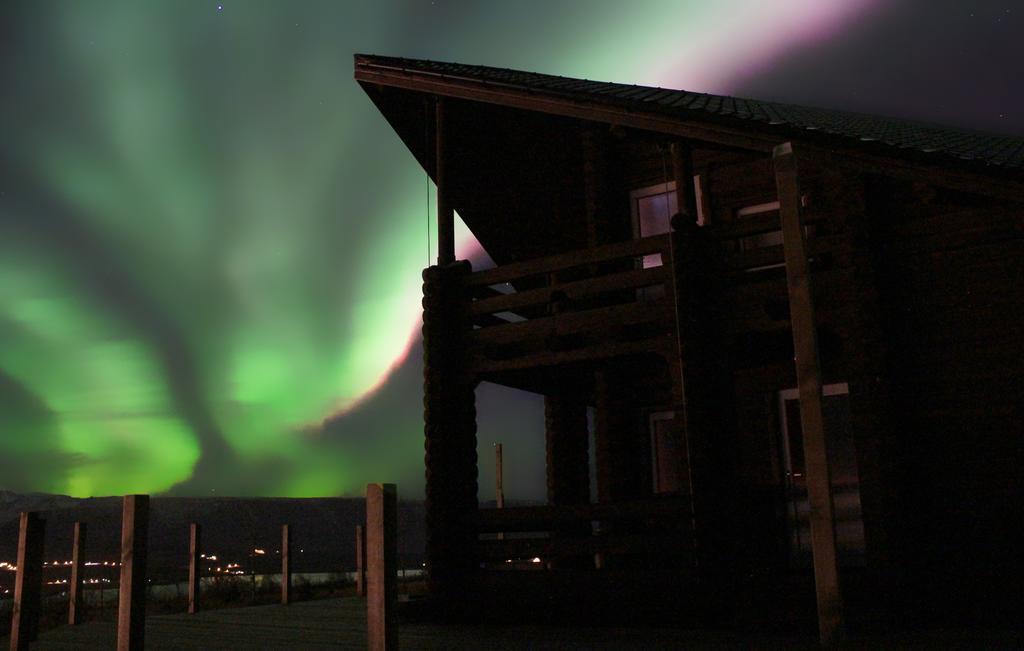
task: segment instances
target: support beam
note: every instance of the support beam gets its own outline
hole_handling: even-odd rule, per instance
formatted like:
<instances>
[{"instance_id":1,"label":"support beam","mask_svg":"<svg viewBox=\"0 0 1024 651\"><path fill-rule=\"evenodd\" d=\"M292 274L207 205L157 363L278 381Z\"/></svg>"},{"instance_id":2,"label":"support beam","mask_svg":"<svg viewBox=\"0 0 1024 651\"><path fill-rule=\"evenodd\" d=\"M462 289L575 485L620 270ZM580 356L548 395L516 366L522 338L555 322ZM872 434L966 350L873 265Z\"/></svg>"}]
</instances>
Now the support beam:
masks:
<instances>
[{"instance_id":1,"label":"support beam","mask_svg":"<svg viewBox=\"0 0 1024 651\"><path fill-rule=\"evenodd\" d=\"M366 544L365 527L357 524L356 529L355 537L356 591L358 597L366 597Z\"/></svg>"},{"instance_id":2,"label":"support beam","mask_svg":"<svg viewBox=\"0 0 1024 651\"><path fill-rule=\"evenodd\" d=\"M75 522L73 534L72 561L69 594L68 624L74 626L81 623L83 600L84 556L87 532L87 525L83 522Z\"/></svg>"},{"instance_id":3,"label":"support beam","mask_svg":"<svg viewBox=\"0 0 1024 651\"><path fill-rule=\"evenodd\" d=\"M454 209L451 202L447 165L449 156L447 150L448 144L447 139L448 133L446 100L438 95L435 99L435 178L437 189L438 266L444 266L455 262L454 227Z\"/></svg>"},{"instance_id":4,"label":"support beam","mask_svg":"<svg viewBox=\"0 0 1024 651\"><path fill-rule=\"evenodd\" d=\"M20 651L27 648L37 638L41 601L42 576L45 529L45 522L36 512L22 512L20 515L13 611L12 612L10 647L11 651Z\"/></svg>"},{"instance_id":5,"label":"support beam","mask_svg":"<svg viewBox=\"0 0 1024 651\"><path fill-rule=\"evenodd\" d=\"M282 538L281 543L281 605L288 605L291 600L292 567L290 560L290 556L292 545L290 524L283 524L281 531Z\"/></svg>"},{"instance_id":6,"label":"support beam","mask_svg":"<svg viewBox=\"0 0 1024 651\"><path fill-rule=\"evenodd\" d=\"M149 495L127 495L123 497L122 524L117 642L117 651L141 651L144 647L147 556L147 546L149 503Z\"/></svg>"},{"instance_id":7,"label":"support beam","mask_svg":"<svg viewBox=\"0 0 1024 651\"><path fill-rule=\"evenodd\" d=\"M199 609L201 570L201 526L197 523L190 523L189 550L189 567L188 590L188 613L193 614L198 613Z\"/></svg>"},{"instance_id":8,"label":"support beam","mask_svg":"<svg viewBox=\"0 0 1024 651\"><path fill-rule=\"evenodd\" d=\"M844 626L843 607L839 582L830 475L827 456L822 405L822 386L811 285L804 240L797 161L791 142L775 147L773 155L780 210L798 385L810 514L811 540L816 589L820 642L830 646L842 638Z\"/></svg>"},{"instance_id":9,"label":"support beam","mask_svg":"<svg viewBox=\"0 0 1024 651\"><path fill-rule=\"evenodd\" d=\"M397 599L397 492L395 484L368 484L366 498L367 528L366 532L367 552L367 648L371 651L384 651L398 648L397 625L395 610Z\"/></svg>"}]
</instances>

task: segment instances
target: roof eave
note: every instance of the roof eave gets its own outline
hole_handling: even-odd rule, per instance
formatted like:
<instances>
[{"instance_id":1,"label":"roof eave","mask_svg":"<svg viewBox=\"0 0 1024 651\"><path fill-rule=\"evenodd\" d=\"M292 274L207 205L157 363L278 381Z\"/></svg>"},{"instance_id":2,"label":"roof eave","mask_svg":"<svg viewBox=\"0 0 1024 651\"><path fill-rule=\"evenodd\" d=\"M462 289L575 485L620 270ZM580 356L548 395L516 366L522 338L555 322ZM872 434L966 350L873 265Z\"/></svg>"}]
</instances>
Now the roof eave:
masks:
<instances>
[{"instance_id":1,"label":"roof eave","mask_svg":"<svg viewBox=\"0 0 1024 651\"><path fill-rule=\"evenodd\" d=\"M761 134L753 134L746 130L700 121L683 120L673 116L632 111L628 108L527 90L514 86L495 82L380 64L365 56L356 56L355 79L363 83L377 84L448 97L495 104L662 133L688 139L761 152L770 152L782 139Z\"/></svg>"},{"instance_id":2,"label":"roof eave","mask_svg":"<svg viewBox=\"0 0 1024 651\"><path fill-rule=\"evenodd\" d=\"M770 154L774 147L782 142L793 141L821 150L827 150L871 169L892 171L900 175L908 173L922 173L945 185L990 196L1024 201L1024 183L1018 170L974 160L962 160L946 155L937 155L907 150L895 152L881 143L858 141L821 131L794 132L793 126L768 124L696 112L686 118L652 111L635 111L625 106L598 100L589 100L530 89L495 81L429 71L401 65L401 60L358 54L355 58L355 80L365 84L375 84L441 96L489 103L666 134L674 137Z\"/></svg>"}]
</instances>

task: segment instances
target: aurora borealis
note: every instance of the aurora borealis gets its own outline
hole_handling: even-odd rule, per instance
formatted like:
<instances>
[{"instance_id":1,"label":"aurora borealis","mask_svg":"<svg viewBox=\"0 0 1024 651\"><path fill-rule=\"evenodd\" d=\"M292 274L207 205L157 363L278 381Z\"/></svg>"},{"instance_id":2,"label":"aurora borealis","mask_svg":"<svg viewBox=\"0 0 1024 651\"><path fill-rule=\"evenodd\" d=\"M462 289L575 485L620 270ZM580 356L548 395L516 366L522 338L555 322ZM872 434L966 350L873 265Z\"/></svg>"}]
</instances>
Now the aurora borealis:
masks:
<instances>
[{"instance_id":1,"label":"aurora borealis","mask_svg":"<svg viewBox=\"0 0 1024 651\"><path fill-rule=\"evenodd\" d=\"M0 10L1 147L0 152L0 488L90 496L132 492L301 496L358 494L367 481L399 481L404 497L422 490L422 425L418 351L420 271L427 261L426 214L430 189L415 162L352 79L352 53L363 52L475 63L573 76L754 96L942 119L991 129L1020 130L1014 107L948 100L929 115L928 96L917 92L903 104L882 89L900 80L883 76L822 85L828 74L794 53L827 51L836 61L849 62L881 31L914 15L906 3L877 0L478 2L459 1L303 2L168 0L164 2L7 2ZM486 387L480 397L480 448L504 440L509 490L526 499L543 494L540 407L515 395L503 402ZM1002 98L1004 76L972 85ZM973 5L989 21L1016 18ZM469 237L462 237L463 256L474 251ZM925 5L949 13L952 2Z\"/></svg>"}]
</instances>

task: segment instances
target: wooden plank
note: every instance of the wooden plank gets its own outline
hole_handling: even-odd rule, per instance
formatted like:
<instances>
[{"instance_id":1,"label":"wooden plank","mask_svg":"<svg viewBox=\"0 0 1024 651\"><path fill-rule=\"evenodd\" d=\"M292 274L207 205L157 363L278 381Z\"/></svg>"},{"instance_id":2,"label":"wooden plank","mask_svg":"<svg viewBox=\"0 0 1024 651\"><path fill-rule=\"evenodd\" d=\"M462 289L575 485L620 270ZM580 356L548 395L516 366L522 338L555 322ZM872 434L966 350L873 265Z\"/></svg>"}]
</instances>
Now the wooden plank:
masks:
<instances>
[{"instance_id":1,"label":"wooden plank","mask_svg":"<svg viewBox=\"0 0 1024 651\"><path fill-rule=\"evenodd\" d=\"M201 528L199 524L194 522L190 524L189 548L188 602L187 613L194 614L199 611L201 568Z\"/></svg>"},{"instance_id":2,"label":"wooden plank","mask_svg":"<svg viewBox=\"0 0 1024 651\"><path fill-rule=\"evenodd\" d=\"M117 651L140 651L144 648L147 557L147 544L149 512L149 495L127 495L123 497L122 516L121 557L117 638Z\"/></svg>"},{"instance_id":3,"label":"wooden plank","mask_svg":"<svg viewBox=\"0 0 1024 651\"><path fill-rule=\"evenodd\" d=\"M480 509L476 516L477 529L481 532L522 531L545 531L593 521L611 521L627 519L641 520L645 519L660 520L689 517L690 501L686 498L666 498L646 501L558 505L531 507L509 507L501 509Z\"/></svg>"},{"instance_id":4,"label":"wooden plank","mask_svg":"<svg viewBox=\"0 0 1024 651\"><path fill-rule=\"evenodd\" d=\"M731 273L744 272L762 267L784 263L784 251L782 245L773 245L754 248L724 255L722 261L722 266ZM835 238L827 237L820 237L806 242L806 249L809 255L808 259L811 272L817 274L826 269L831 269L837 267L846 267L850 265L850 254L847 248L836 245Z\"/></svg>"},{"instance_id":5,"label":"wooden plank","mask_svg":"<svg viewBox=\"0 0 1024 651\"><path fill-rule=\"evenodd\" d=\"M720 240L729 240L772 232L780 230L779 214L773 211L764 214L738 218L708 226L713 237ZM808 216L803 223L807 225L824 221L823 216Z\"/></svg>"},{"instance_id":6,"label":"wooden plank","mask_svg":"<svg viewBox=\"0 0 1024 651\"><path fill-rule=\"evenodd\" d=\"M435 172L437 204L438 255L437 262L442 266L455 262L454 223L454 210L450 200L450 190L447 175L446 152L446 119L445 102L442 97L436 95L434 104L435 110Z\"/></svg>"},{"instance_id":7,"label":"wooden plank","mask_svg":"<svg viewBox=\"0 0 1024 651\"><path fill-rule=\"evenodd\" d=\"M478 357L471 366L472 373L483 375L516 370L523 370L595 361L633 354L650 353L665 356L667 347L672 343L671 339L667 336L617 343L603 343L563 352L543 352L525 355L505 360L490 360Z\"/></svg>"},{"instance_id":8,"label":"wooden plank","mask_svg":"<svg viewBox=\"0 0 1024 651\"><path fill-rule=\"evenodd\" d=\"M75 522L73 532L72 559L71 573L69 589L69 599L68 624L72 626L78 625L81 621L83 600L84 556L84 551L87 533L87 525L83 522Z\"/></svg>"},{"instance_id":9,"label":"wooden plank","mask_svg":"<svg viewBox=\"0 0 1024 651\"><path fill-rule=\"evenodd\" d=\"M357 596L366 597L366 542L365 529L363 525L357 525L355 535L356 536L355 545L356 577L356 592Z\"/></svg>"},{"instance_id":10,"label":"wooden plank","mask_svg":"<svg viewBox=\"0 0 1024 651\"><path fill-rule=\"evenodd\" d=\"M29 648L31 642L35 641L38 635L39 619L41 606L42 576L45 529L45 521L35 512L21 512L19 518L19 531L13 606L11 618L11 630L10 647L11 651L20 651Z\"/></svg>"},{"instance_id":11,"label":"wooden plank","mask_svg":"<svg viewBox=\"0 0 1024 651\"><path fill-rule=\"evenodd\" d=\"M521 343L532 337L543 337L567 335L596 331L607 331L614 328L667 319L670 314L671 307L665 298L651 301L637 301L577 312L567 312L555 315L473 330L471 336L473 342L481 344L498 344Z\"/></svg>"},{"instance_id":12,"label":"wooden plank","mask_svg":"<svg viewBox=\"0 0 1024 651\"><path fill-rule=\"evenodd\" d=\"M290 556L292 548L292 532L289 524L283 524L281 530L281 582L280 586L281 592L281 605L288 605L291 601L292 566Z\"/></svg>"},{"instance_id":13,"label":"wooden plank","mask_svg":"<svg viewBox=\"0 0 1024 651\"><path fill-rule=\"evenodd\" d=\"M822 409L822 385L810 277L804 241L797 162L791 143L786 143L775 148L773 155L780 205L793 336L805 457L807 489L810 506L811 543L816 589L820 642L827 646L833 645L843 637L844 618L838 571L832 497Z\"/></svg>"},{"instance_id":14,"label":"wooden plank","mask_svg":"<svg viewBox=\"0 0 1024 651\"><path fill-rule=\"evenodd\" d=\"M579 249L556 255L508 264L470 274L465 281L466 286L473 287L499 284L527 277L565 270L575 267L631 257L638 257L669 250L668 235L658 235L650 237L619 242L586 249Z\"/></svg>"},{"instance_id":15,"label":"wooden plank","mask_svg":"<svg viewBox=\"0 0 1024 651\"><path fill-rule=\"evenodd\" d=\"M570 302L612 291L645 287L664 283L667 275L667 267L663 265L558 284L551 286L500 295L474 301L470 306L470 313L474 315L510 311L529 306L542 305L549 302L554 291L563 292Z\"/></svg>"},{"instance_id":16,"label":"wooden plank","mask_svg":"<svg viewBox=\"0 0 1024 651\"><path fill-rule=\"evenodd\" d=\"M367 634L368 648L372 651L383 651L398 648L397 622L395 610L397 599L397 491L395 484L368 484L366 498L367 534Z\"/></svg>"}]
</instances>

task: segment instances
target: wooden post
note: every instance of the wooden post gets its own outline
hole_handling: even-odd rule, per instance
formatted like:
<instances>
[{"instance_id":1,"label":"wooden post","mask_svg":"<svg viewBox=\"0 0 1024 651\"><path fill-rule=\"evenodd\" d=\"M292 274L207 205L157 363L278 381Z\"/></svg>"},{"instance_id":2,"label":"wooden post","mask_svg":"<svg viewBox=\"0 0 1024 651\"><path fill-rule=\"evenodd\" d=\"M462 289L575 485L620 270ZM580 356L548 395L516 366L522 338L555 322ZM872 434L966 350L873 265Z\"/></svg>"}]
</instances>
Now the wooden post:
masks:
<instances>
[{"instance_id":1,"label":"wooden post","mask_svg":"<svg viewBox=\"0 0 1024 651\"><path fill-rule=\"evenodd\" d=\"M144 647L145 604L147 583L146 574L149 495L126 495L123 499L118 619L117 640L117 651L141 651Z\"/></svg>"},{"instance_id":2,"label":"wooden post","mask_svg":"<svg viewBox=\"0 0 1024 651\"><path fill-rule=\"evenodd\" d=\"M804 240L797 164L791 142L776 146L773 154L782 225L783 240L798 385L810 514L811 542L816 588L820 642L829 646L842 638L844 625L843 608L838 573L830 475L827 457L822 406L822 387L811 286Z\"/></svg>"},{"instance_id":3,"label":"wooden post","mask_svg":"<svg viewBox=\"0 0 1024 651\"><path fill-rule=\"evenodd\" d=\"M29 644L37 638L41 601L43 554L43 549L45 534L45 522L36 512L21 512L19 522L19 534L17 554L14 599L12 615L10 646L11 651L18 651L29 648Z\"/></svg>"},{"instance_id":4,"label":"wooden post","mask_svg":"<svg viewBox=\"0 0 1024 651\"><path fill-rule=\"evenodd\" d=\"M291 582L292 578L291 573L290 553L291 547L291 533L289 524L282 524L282 531L281 554L281 604L287 606L290 602Z\"/></svg>"},{"instance_id":5,"label":"wooden post","mask_svg":"<svg viewBox=\"0 0 1024 651\"><path fill-rule=\"evenodd\" d=\"M362 525L356 525L356 590L357 596L366 597L366 541L365 530Z\"/></svg>"},{"instance_id":6,"label":"wooden post","mask_svg":"<svg viewBox=\"0 0 1024 651\"><path fill-rule=\"evenodd\" d=\"M83 599L84 551L87 533L87 525L83 522L75 522L73 533L72 564L69 591L68 625L75 626L81 622Z\"/></svg>"},{"instance_id":7,"label":"wooden post","mask_svg":"<svg viewBox=\"0 0 1024 651\"><path fill-rule=\"evenodd\" d=\"M373 651L398 649L397 627L394 612L397 595L397 492L395 484L368 484L366 498L367 527L366 531L367 553L367 628L368 650Z\"/></svg>"},{"instance_id":8,"label":"wooden post","mask_svg":"<svg viewBox=\"0 0 1024 651\"><path fill-rule=\"evenodd\" d=\"M504 509L503 474L503 450L501 442L494 444L495 452L495 470L496 492L496 508L500 509ZM499 540L504 539L504 533L500 532L496 535Z\"/></svg>"},{"instance_id":9,"label":"wooden post","mask_svg":"<svg viewBox=\"0 0 1024 651\"><path fill-rule=\"evenodd\" d=\"M197 523L190 523L189 550L189 567L188 590L188 614L196 614L199 610L201 571L201 526Z\"/></svg>"},{"instance_id":10,"label":"wooden post","mask_svg":"<svg viewBox=\"0 0 1024 651\"><path fill-rule=\"evenodd\" d=\"M447 177L447 144L445 99L436 96L435 101L435 178L437 190L438 265L443 266L453 263L455 259L454 230L454 210L450 200L450 190Z\"/></svg>"},{"instance_id":11,"label":"wooden post","mask_svg":"<svg viewBox=\"0 0 1024 651\"><path fill-rule=\"evenodd\" d=\"M503 476L503 448L501 443L494 444L495 451L496 507L500 509L504 507Z\"/></svg>"}]
</instances>

